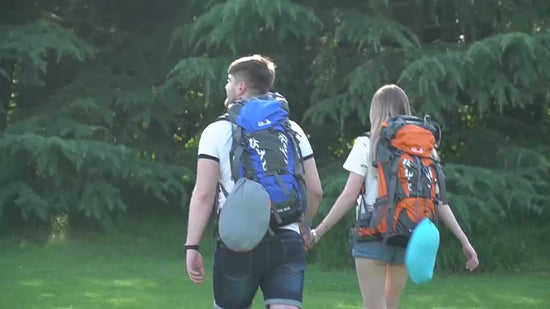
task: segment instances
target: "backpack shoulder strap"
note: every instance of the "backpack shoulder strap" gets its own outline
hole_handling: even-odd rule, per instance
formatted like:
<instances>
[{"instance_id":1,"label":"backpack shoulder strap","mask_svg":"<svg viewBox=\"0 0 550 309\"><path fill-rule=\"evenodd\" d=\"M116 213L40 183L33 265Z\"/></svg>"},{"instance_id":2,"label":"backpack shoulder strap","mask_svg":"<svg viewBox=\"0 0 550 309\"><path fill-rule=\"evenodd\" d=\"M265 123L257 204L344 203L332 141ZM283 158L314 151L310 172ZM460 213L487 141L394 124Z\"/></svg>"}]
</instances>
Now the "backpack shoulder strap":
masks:
<instances>
[{"instance_id":1,"label":"backpack shoulder strap","mask_svg":"<svg viewBox=\"0 0 550 309\"><path fill-rule=\"evenodd\" d=\"M432 159L436 173L438 182L439 190L439 200L445 202L443 203L448 203L447 195L445 177L442 167L440 162Z\"/></svg>"},{"instance_id":2,"label":"backpack shoulder strap","mask_svg":"<svg viewBox=\"0 0 550 309\"><path fill-rule=\"evenodd\" d=\"M231 177L235 183L240 177L239 165L241 161L241 157L244 151L246 146L245 141L245 134L244 130L241 126L237 124L237 118L239 115L241 110L244 105L241 103L234 103L231 107L221 120L231 121L232 125L232 146L230 152L230 161Z\"/></svg>"},{"instance_id":3,"label":"backpack shoulder strap","mask_svg":"<svg viewBox=\"0 0 550 309\"><path fill-rule=\"evenodd\" d=\"M303 175L305 171L303 164L303 155L299 146L300 142L297 137L298 133L292 129L291 124L289 119L287 118L282 124L286 132L288 137L292 140L293 150L297 157L294 160L294 173L297 175Z\"/></svg>"},{"instance_id":4,"label":"backpack shoulder strap","mask_svg":"<svg viewBox=\"0 0 550 309\"><path fill-rule=\"evenodd\" d=\"M304 173L305 175L304 158L300 146L300 141L298 138L298 133L293 129L290 121L287 117L281 124L285 130L285 134L291 141L292 145L293 161L293 165L294 177L297 183L299 191L301 192L301 200L300 202L305 214L305 212L308 206L308 198L307 187L305 183ZM311 222L305 223L309 225Z\"/></svg>"},{"instance_id":5,"label":"backpack shoulder strap","mask_svg":"<svg viewBox=\"0 0 550 309\"><path fill-rule=\"evenodd\" d=\"M221 121L232 121L229 118L229 114L227 113L225 113L221 115L216 118L214 122Z\"/></svg>"},{"instance_id":6,"label":"backpack shoulder strap","mask_svg":"<svg viewBox=\"0 0 550 309\"><path fill-rule=\"evenodd\" d=\"M234 103L228 110L226 114L225 114L228 120L236 124L237 124L237 118L239 115L244 105L244 102L236 102L238 103Z\"/></svg>"}]
</instances>

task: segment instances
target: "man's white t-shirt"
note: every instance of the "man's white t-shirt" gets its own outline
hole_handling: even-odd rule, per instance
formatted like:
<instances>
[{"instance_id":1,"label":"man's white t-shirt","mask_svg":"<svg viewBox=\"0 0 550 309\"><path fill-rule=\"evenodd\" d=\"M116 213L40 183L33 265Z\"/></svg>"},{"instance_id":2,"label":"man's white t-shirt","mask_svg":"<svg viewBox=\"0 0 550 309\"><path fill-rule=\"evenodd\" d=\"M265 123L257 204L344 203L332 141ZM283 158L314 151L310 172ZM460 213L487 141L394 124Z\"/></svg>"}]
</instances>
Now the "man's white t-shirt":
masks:
<instances>
[{"instance_id":1,"label":"man's white t-shirt","mask_svg":"<svg viewBox=\"0 0 550 309\"><path fill-rule=\"evenodd\" d=\"M218 201L219 209L221 209L225 201L225 194L232 191L234 183L231 177L231 169L229 155L232 145L232 128L233 124L229 121L225 120L220 120L212 123L205 128L201 135L198 148L198 155L199 159L210 159L219 162L219 177L218 181L221 187L218 193ZM294 122L290 121L291 127L298 135L297 137L303 158L305 160L313 157L313 150L304 132L300 126ZM294 223L280 228L290 229L299 232L298 224ZM223 190L227 191L224 194Z\"/></svg>"}]
</instances>

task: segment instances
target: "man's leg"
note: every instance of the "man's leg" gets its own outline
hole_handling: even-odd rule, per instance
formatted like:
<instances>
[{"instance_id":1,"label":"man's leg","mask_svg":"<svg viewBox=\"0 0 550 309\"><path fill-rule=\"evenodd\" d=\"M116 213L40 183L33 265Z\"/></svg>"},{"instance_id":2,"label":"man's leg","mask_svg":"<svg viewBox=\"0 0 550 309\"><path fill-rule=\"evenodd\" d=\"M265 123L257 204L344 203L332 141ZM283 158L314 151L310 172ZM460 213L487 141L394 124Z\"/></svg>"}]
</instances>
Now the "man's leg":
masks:
<instances>
[{"instance_id":1,"label":"man's leg","mask_svg":"<svg viewBox=\"0 0 550 309\"><path fill-rule=\"evenodd\" d=\"M297 232L289 230L284 231L280 231L267 242L268 247L266 259L270 261L261 278L260 285L264 295L265 305L272 309L297 309L302 308L302 301L306 263L305 254L301 237Z\"/></svg>"},{"instance_id":2,"label":"man's leg","mask_svg":"<svg viewBox=\"0 0 550 309\"><path fill-rule=\"evenodd\" d=\"M254 270L253 258L256 248L252 251L246 252L235 252L227 248L219 241L214 258L214 269L213 276L214 296L215 304L214 308L218 309L245 309L250 307L259 285L259 278Z\"/></svg>"},{"instance_id":3,"label":"man's leg","mask_svg":"<svg viewBox=\"0 0 550 309\"><path fill-rule=\"evenodd\" d=\"M268 309L300 309L301 307L290 305L269 305Z\"/></svg>"}]
</instances>

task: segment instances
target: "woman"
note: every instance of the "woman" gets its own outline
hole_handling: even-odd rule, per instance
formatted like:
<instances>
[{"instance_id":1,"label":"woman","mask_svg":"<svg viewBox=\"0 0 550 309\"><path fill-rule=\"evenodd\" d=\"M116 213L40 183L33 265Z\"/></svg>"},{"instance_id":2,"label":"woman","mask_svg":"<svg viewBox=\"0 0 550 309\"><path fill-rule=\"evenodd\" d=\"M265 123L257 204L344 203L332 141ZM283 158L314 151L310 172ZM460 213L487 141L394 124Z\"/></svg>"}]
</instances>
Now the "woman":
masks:
<instances>
[{"instance_id":1,"label":"woman","mask_svg":"<svg viewBox=\"0 0 550 309\"><path fill-rule=\"evenodd\" d=\"M403 90L395 85L385 85L376 91L372 99L370 114L371 132L370 137L364 136L359 137L353 147L343 167L350 172L344 190L337 199L328 214L316 228L311 231L312 239L316 242L350 210L355 203L361 188L368 177L366 192L373 192L372 187L377 188L376 174L377 170L372 164L374 157L373 149L379 139L382 124L388 117L400 115L411 115L411 111L408 98ZM356 269L362 296L364 308L371 309L398 309L400 297L406 285L408 274L404 262L405 248L388 246L380 240L370 242L354 242L352 254L355 259ZM457 238L461 242L464 253L467 259L466 266L468 270L473 271L479 264L476 252L457 222L453 213L448 204L438 206L439 217ZM375 196L378 190L374 189Z\"/></svg>"}]
</instances>

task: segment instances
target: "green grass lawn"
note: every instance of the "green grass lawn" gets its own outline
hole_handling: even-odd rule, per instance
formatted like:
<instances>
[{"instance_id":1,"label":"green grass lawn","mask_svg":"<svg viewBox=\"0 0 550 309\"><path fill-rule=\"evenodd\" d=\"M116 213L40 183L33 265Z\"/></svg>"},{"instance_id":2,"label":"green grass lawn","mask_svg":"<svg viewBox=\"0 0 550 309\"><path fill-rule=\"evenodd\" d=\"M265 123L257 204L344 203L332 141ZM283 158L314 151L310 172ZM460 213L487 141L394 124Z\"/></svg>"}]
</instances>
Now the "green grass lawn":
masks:
<instances>
[{"instance_id":1,"label":"green grass lawn","mask_svg":"<svg viewBox=\"0 0 550 309\"><path fill-rule=\"evenodd\" d=\"M183 227L171 222L164 223L154 222L132 227L106 236L74 236L67 239L56 239L40 245L10 238L0 241L0 309L31 308L52 309L71 308L212 308L212 291L210 278L201 286L195 286L187 279L182 245L185 232ZM424 285L409 284L402 301L402 308L550 308L550 273L530 273L525 274L470 274L446 276L437 273L434 280ZM361 301L354 271L324 271L312 265L308 268L304 300L305 308L361 308ZM211 274L212 254L208 254L206 263L209 277ZM263 308L260 293L255 301L253 308Z\"/></svg>"}]
</instances>

